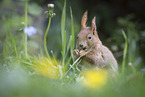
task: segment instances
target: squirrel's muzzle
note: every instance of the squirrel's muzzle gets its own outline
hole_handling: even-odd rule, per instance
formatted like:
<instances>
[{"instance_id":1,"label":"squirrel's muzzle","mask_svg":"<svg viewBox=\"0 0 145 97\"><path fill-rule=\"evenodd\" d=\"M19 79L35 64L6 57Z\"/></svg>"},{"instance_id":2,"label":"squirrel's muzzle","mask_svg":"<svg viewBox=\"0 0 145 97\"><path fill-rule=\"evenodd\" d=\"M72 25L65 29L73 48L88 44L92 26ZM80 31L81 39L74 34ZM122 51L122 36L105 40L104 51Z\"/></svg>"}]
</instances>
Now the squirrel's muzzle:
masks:
<instances>
[{"instance_id":1,"label":"squirrel's muzzle","mask_svg":"<svg viewBox=\"0 0 145 97\"><path fill-rule=\"evenodd\" d=\"M86 51L87 49L87 47L85 45L81 44L79 45L81 49Z\"/></svg>"}]
</instances>

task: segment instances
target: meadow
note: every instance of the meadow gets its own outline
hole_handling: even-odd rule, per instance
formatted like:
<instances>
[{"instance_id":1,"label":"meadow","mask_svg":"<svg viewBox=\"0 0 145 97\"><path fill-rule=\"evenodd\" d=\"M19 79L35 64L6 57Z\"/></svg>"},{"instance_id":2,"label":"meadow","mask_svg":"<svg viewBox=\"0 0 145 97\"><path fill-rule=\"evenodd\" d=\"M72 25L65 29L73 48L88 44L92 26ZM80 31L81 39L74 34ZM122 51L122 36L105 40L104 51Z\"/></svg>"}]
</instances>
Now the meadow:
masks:
<instances>
[{"instance_id":1,"label":"meadow","mask_svg":"<svg viewBox=\"0 0 145 97\"><path fill-rule=\"evenodd\" d=\"M11 0L8 2L4 0L2 8L7 11L1 11L2 15L0 24L1 28L0 37L0 75L0 97L65 97L128 97L145 97L145 71L143 58L140 54L140 49L138 45L138 41L140 38L144 39L144 32L141 32L141 37L139 33L140 31L136 28L136 24L130 20L131 16L118 18L118 28L113 30L118 34L113 34L111 38L114 41L112 46L112 42L109 43L109 38L107 41L109 46L117 58L119 66L118 72L113 72L113 74L108 71L104 69L99 71L92 69L83 70L78 63L78 59L75 58L73 51L75 48L77 32L80 26L81 25L74 22L74 18L78 18L73 16L73 6L67 8L67 1L65 0L63 2L63 6L61 10L61 17L58 24L54 23L59 20L54 20L57 15L55 12L55 4L46 4L44 9L37 5L32 3L28 0L24 0L20 2L15 3L19 3L18 6L12 5L12 7L20 8L19 12L12 11L8 11L12 8L7 8ZM37 18L41 18L45 18L46 27L42 27L41 21L37 21ZM35 20L38 24L34 27L34 22ZM53 24L60 27L54 28ZM3 6L8 5L5 7Z\"/></svg>"}]
</instances>

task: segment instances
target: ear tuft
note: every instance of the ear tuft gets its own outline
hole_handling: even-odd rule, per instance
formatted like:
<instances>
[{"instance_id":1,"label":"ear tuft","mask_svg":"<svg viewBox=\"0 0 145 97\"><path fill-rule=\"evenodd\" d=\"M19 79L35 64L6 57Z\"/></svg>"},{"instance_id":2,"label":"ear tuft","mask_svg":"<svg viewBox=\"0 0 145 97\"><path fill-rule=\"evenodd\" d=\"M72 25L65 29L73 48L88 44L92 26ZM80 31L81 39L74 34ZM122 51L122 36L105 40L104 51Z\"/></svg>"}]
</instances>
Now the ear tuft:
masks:
<instances>
[{"instance_id":1,"label":"ear tuft","mask_svg":"<svg viewBox=\"0 0 145 97\"><path fill-rule=\"evenodd\" d=\"M82 26L81 29L82 29L86 28L87 16L88 12L86 11L83 16L82 18L81 25Z\"/></svg>"},{"instance_id":2,"label":"ear tuft","mask_svg":"<svg viewBox=\"0 0 145 97\"><path fill-rule=\"evenodd\" d=\"M93 35L94 35L98 34L96 32L96 22L95 24L96 17L94 17L92 21L91 30L93 31Z\"/></svg>"},{"instance_id":3,"label":"ear tuft","mask_svg":"<svg viewBox=\"0 0 145 97\"><path fill-rule=\"evenodd\" d=\"M96 17L94 17L92 21L91 29L92 31L96 30L96 25L95 21Z\"/></svg>"}]
</instances>

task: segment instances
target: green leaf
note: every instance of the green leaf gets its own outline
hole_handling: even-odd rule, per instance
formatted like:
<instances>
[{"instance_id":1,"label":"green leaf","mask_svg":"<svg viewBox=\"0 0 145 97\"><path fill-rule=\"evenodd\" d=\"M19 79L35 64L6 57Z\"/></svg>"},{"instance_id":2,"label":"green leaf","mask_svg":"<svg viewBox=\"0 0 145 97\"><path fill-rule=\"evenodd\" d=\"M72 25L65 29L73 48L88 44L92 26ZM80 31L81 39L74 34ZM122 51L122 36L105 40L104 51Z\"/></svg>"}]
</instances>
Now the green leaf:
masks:
<instances>
[{"instance_id":1,"label":"green leaf","mask_svg":"<svg viewBox=\"0 0 145 97\"><path fill-rule=\"evenodd\" d=\"M123 58L122 67L122 71L124 74L125 64L126 56L127 52L128 44L127 46L128 41L127 43L127 37L123 29L122 32L122 33L125 40L125 45L123 53Z\"/></svg>"},{"instance_id":2,"label":"green leaf","mask_svg":"<svg viewBox=\"0 0 145 97\"><path fill-rule=\"evenodd\" d=\"M71 7L70 6L70 10L71 20L71 32L72 36L71 47L71 55L73 59L74 62L73 52L75 43L75 36L73 23L73 16Z\"/></svg>"},{"instance_id":3,"label":"green leaf","mask_svg":"<svg viewBox=\"0 0 145 97\"><path fill-rule=\"evenodd\" d=\"M64 68L65 60L65 56L66 42L66 35L65 26L66 12L66 0L65 0L63 9L62 13L61 22L61 29L62 43L62 64Z\"/></svg>"}]
</instances>

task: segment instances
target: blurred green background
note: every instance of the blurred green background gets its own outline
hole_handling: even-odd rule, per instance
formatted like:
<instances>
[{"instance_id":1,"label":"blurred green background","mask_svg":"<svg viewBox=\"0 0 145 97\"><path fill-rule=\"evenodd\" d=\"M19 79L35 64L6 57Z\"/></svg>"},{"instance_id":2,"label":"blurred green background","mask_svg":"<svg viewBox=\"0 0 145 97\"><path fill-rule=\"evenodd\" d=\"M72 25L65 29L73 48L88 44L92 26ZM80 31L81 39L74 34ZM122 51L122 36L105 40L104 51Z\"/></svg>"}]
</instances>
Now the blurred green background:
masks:
<instances>
[{"instance_id":1,"label":"blurred green background","mask_svg":"<svg viewBox=\"0 0 145 97\"><path fill-rule=\"evenodd\" d=\"M144 13L145 9L145 1L143 0L103 0L67 0L67 10L66 27L67 37L68 39L71 32L70 13L68 8L72 7L74 22L75 36L80 30L80 26L81 18L83 14L87 9L88 11L88 21L87 23L89 27L91 25L91 21L94 16L96 16L97 31L98 31L99 36L103 43L105 45L110 48L113 52L118 61L121 62L123 53L122 52L124 48L124 39L121 33L121 29L122 29L127 33L129 44L129 52L133 52L131 53L133 54L128 56L129 62L134 63L134 60L137 64L141 64L144 61L145 57L144 58L145 50L144 52L145 46L145 17L144 19L145 15ZM55 6L54 11L56 15L52 20L51 26L47 39L49 52L51 49L57 55L58 59L60 59L61 53L60 54L61 44L60 29L61 17L64 1L65 0L28 0L28 26L33 26L38 29L37 30L37 35L27 38L30 40L28 44L31 51L37 54L38 54L38 52L39 44L43 45L43 35L46 29L48 20L47 16L43 13L47 10L47 4L50 3L54 3ZM6 34L11 31L13 35L18 40L22 38L21 36L22 36L24 25L24 10L25 0L0 0L0 57L4 57L3 56L2 52L4 47L4 41L7 39ZM133 58L131 57L135 57L135 59Z\"/></svg>"}]
</instances>

